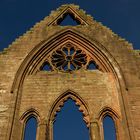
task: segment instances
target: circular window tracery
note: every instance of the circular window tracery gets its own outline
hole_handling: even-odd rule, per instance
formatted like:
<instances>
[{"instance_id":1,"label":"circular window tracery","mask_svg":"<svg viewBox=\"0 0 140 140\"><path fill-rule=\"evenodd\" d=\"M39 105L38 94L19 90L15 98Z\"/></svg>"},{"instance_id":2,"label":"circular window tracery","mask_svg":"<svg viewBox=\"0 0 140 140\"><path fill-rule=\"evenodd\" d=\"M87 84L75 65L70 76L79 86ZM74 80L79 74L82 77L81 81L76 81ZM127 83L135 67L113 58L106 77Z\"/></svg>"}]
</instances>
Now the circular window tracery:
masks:
<instances>
[{"instance_id":1,"label":"circular window tracery","mask_svg":"<svg viewBox=\"0 0 140 140\"><path fill-rule=\"evenodd\" d=\"M85 53L81 50L77 49L72 46L68 44L69 45L64 46L63 48L59 49L54 52L53 53L51 57L51 61L53 65L54 66L58 69L64 71L69 71L76 70L80 69L83 65L85 65L87 61L87 57Z\"/></svg>"},{"instance_id":2,"label":"circular window tracery","mask_svg":"<svg viewBox=\"0 0 140 140\"><path fill-rule=\"evenodd\" d=\"M51 71L56 70L67 72L68 72L81 69L82 68L92 70L94 70L98 68L98 66L92 58L82 50L78 48L71 44L68 44L56 50L49 56L48 60L46 60L41 68L43 70ZM47 63L47 67L46 65Z\"/></svg>"}]
</instances>

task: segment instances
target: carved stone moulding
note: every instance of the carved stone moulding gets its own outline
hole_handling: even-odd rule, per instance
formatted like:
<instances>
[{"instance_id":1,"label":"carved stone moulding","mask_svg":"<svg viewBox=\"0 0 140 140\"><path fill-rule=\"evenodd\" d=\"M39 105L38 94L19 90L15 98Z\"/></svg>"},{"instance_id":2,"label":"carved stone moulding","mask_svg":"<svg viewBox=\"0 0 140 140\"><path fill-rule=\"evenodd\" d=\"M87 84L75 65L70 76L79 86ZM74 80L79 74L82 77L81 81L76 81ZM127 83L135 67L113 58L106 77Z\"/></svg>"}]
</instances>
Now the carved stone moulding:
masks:
<instances>
[{"instance_id":1,"label":"carved stone moulding","mask_svg":"<svg viewBox=\"0 0 140 140\"><path fill-rule=\"evenodd\" d=\"M68 94L63 97L58 101L53 109L53 111L52 111L50 119L51 119L51 122L55 122L57 114L57 113L61 111L61 107L63 107L65 102L69 99L72 99L75 103L78 107L79 105L79 111L82 112L83 116L83 119L89 129L90 123L90 117L87 109L80 99L75 96L76 95L70 94Z\"/></svg>"},{"instance_id":2,"label":"carved stone moulding","mask_svg":"<svg viewBox=\"0 0 140 140\"><path fill-rule=\"evenodd\" d=\"M81 69L88 69L92 66L91 65L93 66L91 67L95 69L99 67L98 66L95 62L92 57L83 50L80 48L79 48L70 42L66 44L53 51L48 57L43 64L40 69L43 70L45 66L48 71L55 71L55 70L64 72L68 72Z\"/></svg>"}]
</instances>

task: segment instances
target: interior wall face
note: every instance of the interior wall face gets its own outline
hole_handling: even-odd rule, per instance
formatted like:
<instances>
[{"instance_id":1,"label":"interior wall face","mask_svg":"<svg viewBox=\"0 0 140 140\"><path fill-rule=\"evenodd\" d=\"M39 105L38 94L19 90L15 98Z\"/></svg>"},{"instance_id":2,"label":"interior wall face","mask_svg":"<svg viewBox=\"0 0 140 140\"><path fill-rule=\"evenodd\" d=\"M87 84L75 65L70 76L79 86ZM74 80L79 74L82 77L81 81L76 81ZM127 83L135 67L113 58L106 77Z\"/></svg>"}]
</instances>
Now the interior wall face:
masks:
<instances>
[{"instance_id":1,"label":"interior wall face","mask_svg":"<svg viewBox=\"0 0 140 140\"><path fill-rule=\"evenodd\" d=\"M99 119L101 111L102 110L108 107L112 109L118 116L120 120L120 124L121 122L123 126L122 119L122 117L120 109L120 105L119 101L118 92L115 83L114 79L111 73L105 73L98 71L100 70L91 71L87 71L79 70L79 71L72 73L47 72L42 71L38 73L35 75L31 75L26 78L24 82L22 93L21 102L19 108L19 119L26 112L30 109L32 108L38 111L40 120L45 124L49 121L49 114L52 108L53 103L59 98L62 94L67 93L66 95L70 93L72 93L79 96L86 104L88 108L89 112L90 123L91 122L95 122L97 120L101 120ZM19 131L18 134L22 135L22 121L21 121L16 131ZM122 129L123 132L123 128L118 128ZM99 121L99 125L101 122Z\"/></svg>"}]
</instances>

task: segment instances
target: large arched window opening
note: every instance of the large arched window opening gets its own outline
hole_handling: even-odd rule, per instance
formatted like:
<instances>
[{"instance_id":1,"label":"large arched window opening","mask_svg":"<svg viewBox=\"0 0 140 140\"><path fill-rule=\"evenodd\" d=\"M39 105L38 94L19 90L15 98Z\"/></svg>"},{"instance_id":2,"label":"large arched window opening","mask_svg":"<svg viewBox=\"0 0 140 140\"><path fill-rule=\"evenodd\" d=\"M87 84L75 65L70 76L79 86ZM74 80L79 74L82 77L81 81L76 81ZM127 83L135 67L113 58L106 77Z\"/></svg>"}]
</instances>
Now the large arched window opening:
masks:
<instances>
[{"instance_id":1,"label":"large arched window opening","mask_svg":"<svg viewBox=\"0 0 140 140\"><path fill-rule=\"evenodd\" d=\"M82 113L79 112L79 107L75 105L75 103L72 99L68 99L64 104L64 107L61 108L61 112L57 112L57 115L54 122L53 129L53 140L89 140L89 131L87 127L85 121L84 123Z\"/></svg>"},{"instance_id":2,"label":"large arched window opening","mask_svg":"<svg viewBox=\"0 0 140 140\"><path fill-rule=\"evenodd\" d=\"M104 136L104 140L117 140L116 135L116 129L114 121L110 115L106 115L103 119L103 128Z\"/></svg>"},{"instance_id":3,"label":"large arched window opening","mask_svg":"<svg viewBox=\"0 0 140 140\"><path fill-rule=\"evenodd\" d=\"M36 140L37 125L37 121L35 117L34 116L30 116L27 120L25 124L24 133L24 139L22 140Z\"/></svg>"}]
</instances>

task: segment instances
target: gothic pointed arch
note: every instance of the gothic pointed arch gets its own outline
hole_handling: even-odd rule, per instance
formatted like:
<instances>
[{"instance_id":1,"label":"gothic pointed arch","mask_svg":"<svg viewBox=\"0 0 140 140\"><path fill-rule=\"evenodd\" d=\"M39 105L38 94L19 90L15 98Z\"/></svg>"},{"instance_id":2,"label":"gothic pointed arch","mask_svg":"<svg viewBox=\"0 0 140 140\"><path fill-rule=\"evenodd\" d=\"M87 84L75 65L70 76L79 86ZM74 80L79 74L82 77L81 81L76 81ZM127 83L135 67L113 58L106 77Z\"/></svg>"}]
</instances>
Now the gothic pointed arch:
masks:
<instances>
[{"instance_id":1,"label":"gothic pointed arch","mask_svg":"<svg viewBox=\"0 0 140 140\"><path fill-rule=\"evenodd\" d=\"M22 139L25 140L30 139L34 139L34 140L36 139L38 135L39 125L41 121L41 119L39 113L36 109L32 108L31 108L27 110L22 114L22 117L21 115L20 120L22 128Z\"/></svg>"},{"instance_id":2,"label":"gothic pointed arch","mask_svg":"<svg viewBox=\"0 0 140 140\"><path fill-rule=\"evenodd\" d=\"M30 108L26 110L20 117L20 121L22 122L26 121L27 118L32 115L36 118L38 123L40 122L40 116L39 112L35 109L34 108Z\"/></svg>"},{"instance_id":3,"label":"gothic pointed arch","mask_svg":"<svg viewBox=\"0 0 140 140\"><path fill-rule=\"evenodd\" d=\"M49 119L49 123L53 123L55 120L55 119L57 112L58 112L62 109L61 108L64 104L69 98L73 100L78 107L79 105L79 111L82 112L83 116L83 120L84 120L88 128L90 125L90 121L89 110L86 103L85 102L79 95L71 90L67 90L67 91L60 95L54 102L50 110L49 117L48 117Z\"/></svg>"},{"instance_id":4,"label":"gothic pointed arch","mask_svg":"<svg viewBox=\"0 0 140 140\"><path fill-rule=\"evenodd\" d=\"M121 115L116 112L118 111L116 111L112 108L107 106L105 107L100 110L98 118L99 118L100 122L100 131L102 139L104 140L106 138L103 136L107 135L108 136L106 137L110 137L115 140L116 140L120 139L120 135L122 127L121 125L122 119L120 116ZM109 129L112 128L111 133L110 131L110 135L106 133L108 133L109 132L105 129ZM107 121L105 120L108 119ZM107 122L108 120L108 124Z\"/></svg>"},{"instance_id":5,"label":"gothic pointed arch","mask_svg":"<svg viewBox=\"0 0 140 140\"><path fill-rule=\"evenodd\" d=\"M80 33L73 29L68 28L64 28L60 33L55 34L47 40L45 40L40 43L33 48L24 60L17 72L15 77L11 91L12 94L13 92L15 96L16 95L15 111L14 115L16 115L16 111L18 111L18 105L21 101L22 91L23 85L25 78L31 75L36 75L39 71L40 73L40 69L48 57L48 56L52 54L53 51L58 51L56 50L60 48L67 44L71 44L79 48L85 52L89 57L95 61L98 66L99 70L100 70L105 73L110 73L114 78L116 82L116 87L118 87L118 92L120 93L119 100L122 105L124 101L121 89L121 86L126 87L125 84L121 70L119 65L111 54L101 43L96 40L92 40L84 35L84 33ZM127 112L124 112L124 108L123 107L121 111L125 114Z\"/></svg>"},{"instance_id":6,"label":"gothic pointed arch","mask_svg":"<svg viewBox=\"0 0 140 140\"><path fill-rule=\"evenodd\" d=\"M120 116L120 114L116 113L118 112L113 109L113 108L106 106L102 108L101 109L98 115L98 118L102 118L101 119L106 115L110 115L115 117L116 118L121 119Z\"/></svg>"},{"instance_id":7,"label":"gothic pointed arch","mask_svg":"<svg viewBox=\"0 0 140 140\"><path fill-rule=\"evenodd\" d=\"M28 114L37 115L36 111L31 109L29 112L25 109L32 107L37 108L41 118L41 123L38 125L40 130L38 139L47 139L50 131L48 124L49 119L53 122L56 112L59 111L65 100L72 98L80 107L80 109L83 113L84 119L88 127L90 121L91 139L100 137L99 130L102 126L99 126L101 118L105 115L111 116L117 124L118 140L130 139L134 139L139 136L138 132L134 130L140 126L133 122L134 120L138 121L137 118L138 107L137 100L140 82L139 77L139 51L134 50L131 44L114 33L108 28L97 22L89 15L74 4L62 5L62 6L38 23L28 31L17 39L6 49L0 54L0 82L0 95L2 103L0 107L0 116L2 115L0 126L0 132L2 129L2 139L8 139L15 140L22 137L22 125L21 125L26 115L28 119ZM80 25L76 26L59 26L59 23L69 14ZM63 92L67 89L71 89L77 92L68 91L64 95ZM23 111L25 113L22 117Z\"/></svg>"}]
</instances>

